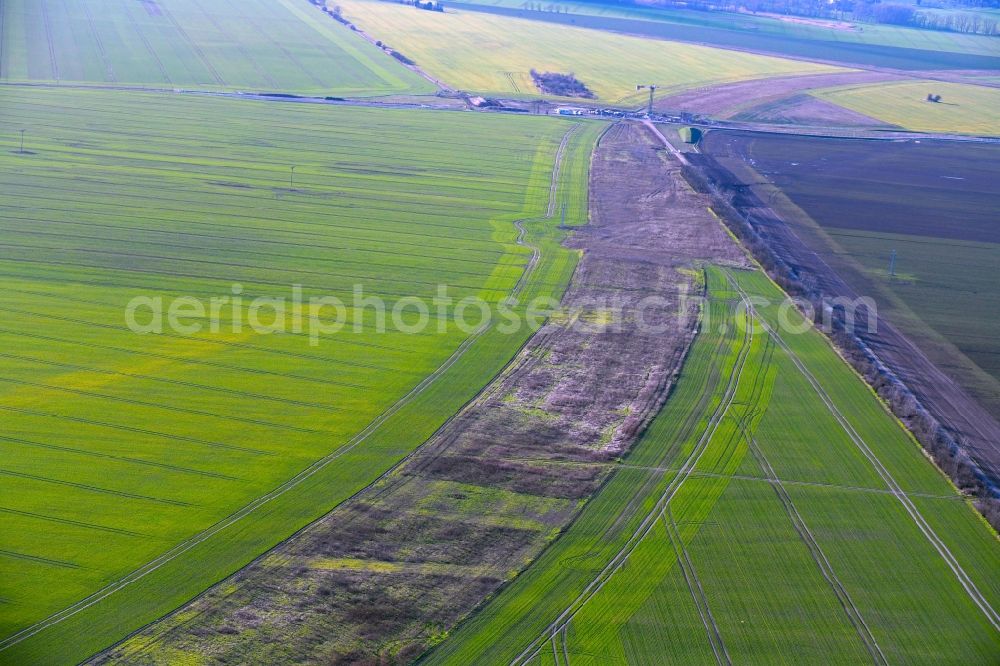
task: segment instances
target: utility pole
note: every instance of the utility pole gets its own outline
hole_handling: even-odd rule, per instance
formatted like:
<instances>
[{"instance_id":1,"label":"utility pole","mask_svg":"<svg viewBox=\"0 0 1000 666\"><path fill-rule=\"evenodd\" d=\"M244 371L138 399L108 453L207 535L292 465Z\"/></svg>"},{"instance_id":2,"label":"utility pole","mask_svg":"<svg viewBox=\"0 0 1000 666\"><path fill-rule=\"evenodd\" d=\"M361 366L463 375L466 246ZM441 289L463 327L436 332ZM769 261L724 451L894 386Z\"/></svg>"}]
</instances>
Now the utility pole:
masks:
<instances>
[{"instance_id":1,"label":"utility pole","mask_svg":"<svg viewBox=\"0 0 1000 666\"><path fill-rule=\"evenodd\" d=\"M290 168L290 182L289 189L294 189L294 170L296 167L296 165L292 165Z\"/></svg>"},{"instance_id":2,"label":"utility pole","mask_svg":"<svg viewBox=\"0 0 1000 666\"><path fill-rule=\"evenodd\" d=\"M639 91L645 89L649 89L649 98L647 112L647 116L651 116L653 112L653 107L654 95L655 91L659 86L655 84L650 84L646 85L637 85L635 90Z\"/></svg>"},{"instance_id":3,"label":"utility pole","mask_svg":"<svg viewBox=\"0 0 1000 666\"><path fill-rule=\"evenodd\" d=\"M561 219L560 228L564 229L566 225L566 219L567 205L564 201L561 208Z\"/></svg>"},{"instance_id":4,"label":"utility pole","mask_svg":"<svg viewBox=\"0 0 1000 666\"><path fill-rule=\"evenodd\" d=\"M890 260L889 265L888 274L890 278L895 277L895 264L897 253L895 249L892 249L890 253Z\"/></svg>"},{"instance_id":5,"label":"utility pole","mask_svg":"<svg viewBox=\"0 0 1000 666\"><path fill-rule=\"evenodd\" d=\"M20 132L21 136L20 143L20 148L19 153L22 154L24 153L24 143L25 129L21 129Z\"/></svg>"}]
</instances>

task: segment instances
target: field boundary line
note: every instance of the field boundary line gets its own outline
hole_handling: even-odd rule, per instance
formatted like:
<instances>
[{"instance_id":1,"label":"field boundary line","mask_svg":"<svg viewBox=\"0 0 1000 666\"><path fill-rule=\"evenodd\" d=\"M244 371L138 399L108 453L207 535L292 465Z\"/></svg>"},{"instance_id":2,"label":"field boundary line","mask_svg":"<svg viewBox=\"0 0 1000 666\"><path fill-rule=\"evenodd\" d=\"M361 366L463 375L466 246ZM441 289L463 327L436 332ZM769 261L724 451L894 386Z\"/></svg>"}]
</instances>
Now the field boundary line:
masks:
<instances>
[{"instance_id":1,"label":"field boundary line","mask_svg":"<svg viewBox=\"0 0 1000 666\"><path fill-rule=\"evenodd\" d=\"M23 629L0 641L0 652L16 645L46 629L56 625L84 611L120 590L145 577L249 515L261 507L291 490L361 444L395 414L402 410L463 357L465 353L491 326L483 324L461 343L447 360L342 446L309 466L268 493L257 498L239 510L191 538L182 542L129 574L43 620ZM559 166L553 166L552 182L558 184ZM570 134L580 127L575 123L562 138L567 143ZM534 266L527 266L525 270L534 270ZM562 157L561 152L557 151L557 157ZM550 186L550 195L555 189Z\"/></svg>"},{"instance_id":2,"label":"field boundary line","mask_svg":"<svg viewBox=\"0 0 1000 666\"><path fill-rule=\"evenodd\" d=\"M554 621L517 656L509 663L514 664L526 663L538 655L548 635L559 631L575 617L591 598L598 593L629 558L633 551L658 522L660 512L672 499L697 465L722 422L734 400L746 361L749 355L752 339L752 326L745 326L743 341L729 376L722 398L710 417L701 436L677 474L666 487L660 497L619 551L613 555L608 563ZM714 393L714 387L709 387L709 394Z\"/></svg>"},{"instance_id":3,"label":"field boundary line","mask_svg":"<svg viewBox=\"0 0 1000 666\"><path fill-rule=\"evenodd\" d=\"M804 376L849 437L871 464L890 490L913 520L919 530L931 544L951 570L974 604L981 610L995 630L1000 631L1000 617L980 591L945 544L926 521L914 503L898 484L892 475L832 400L829 395L795 353L772 327L762 317L756 316L765 330L786 353L799 371ZM755 312L753 305L747 299L746 293L729 271L723 269L730 283L741 295L750 311Z\"/></svg>"},{"instance_id":4,"label":"field boundary line","mask_svg":"<svg viewBox=\"0 0 1000 666\"><path fill-rule=\"evenodd\" d=\"M706 635L718 664L732 664L713 615L712 615L703 589L695 571L694 567L677 527L676 523L669 505L660 514L667 537L673 547L679 567L705 629ZM725 658L725 663L720 653L720 645Z\"/></svg>"}]
</instances>

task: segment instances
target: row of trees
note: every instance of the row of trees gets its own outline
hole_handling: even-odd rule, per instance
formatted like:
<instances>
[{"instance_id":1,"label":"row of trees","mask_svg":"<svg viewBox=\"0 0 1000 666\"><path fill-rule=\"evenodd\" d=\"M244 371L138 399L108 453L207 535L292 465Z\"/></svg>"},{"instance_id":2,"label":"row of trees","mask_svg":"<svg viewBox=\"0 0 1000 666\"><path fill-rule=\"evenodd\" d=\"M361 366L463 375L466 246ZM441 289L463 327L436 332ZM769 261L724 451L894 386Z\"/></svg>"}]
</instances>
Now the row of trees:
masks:
<instances>
[{"instance_id":1,"label":"row of trees","mask_svg":"<svg viewBox=\"0 0 1000 666\"><path fill-rule=\"evenodd\" d=\"M1000 7L1000 0L917 0L915 4L873 0L660 0L655 5L667 7L678 7L710 11L746 11L839 20L852 20L864 22L987 35L1000 35L1000 21L988 15L962 10L989 7ZM926 11L931 8L941 11Z\"/></svg>"}]
</instances>

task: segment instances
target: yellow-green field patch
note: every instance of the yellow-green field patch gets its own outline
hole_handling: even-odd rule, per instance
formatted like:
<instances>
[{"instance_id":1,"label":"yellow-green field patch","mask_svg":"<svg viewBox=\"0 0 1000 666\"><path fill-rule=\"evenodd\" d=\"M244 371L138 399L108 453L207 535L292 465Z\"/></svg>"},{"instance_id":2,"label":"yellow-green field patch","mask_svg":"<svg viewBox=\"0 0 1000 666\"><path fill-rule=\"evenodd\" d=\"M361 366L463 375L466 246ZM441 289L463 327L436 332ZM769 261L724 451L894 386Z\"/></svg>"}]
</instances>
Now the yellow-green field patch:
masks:
<instances>
[{"instance_id":1,"label":"yellow-green field patch","mask_svg":"<svg viewBox=\"0 0 1000 666\"><path fill-rule=\"evenodd\" d=\"M428 73L456 88L490 94L530 96L539 94L530 78L530 70L574 73L602 102L640 104L648 93L636 91L636 84L658 84L662 94L687 88L776 76L830 72L839 68L675 42L651 40L605 32L464 11L428 12L403 5L359 0L339 2L346 16L374 38L380 39L414 61Z\"/></svg>"},{"instance_id":2,"label":"yellow-green field patch","mask_svg":"<svg viewBox=\"0 0 1000 666\"><path fill-rule=\"evenodd\" d=\"M916 131L989 135L1000 135L1000 88L929 81L910 82L843 87L813 92L814 96L882 121ZM934 102L928 100L928 95L941 95L940 101Z\"/></svg>"}]
</instances>

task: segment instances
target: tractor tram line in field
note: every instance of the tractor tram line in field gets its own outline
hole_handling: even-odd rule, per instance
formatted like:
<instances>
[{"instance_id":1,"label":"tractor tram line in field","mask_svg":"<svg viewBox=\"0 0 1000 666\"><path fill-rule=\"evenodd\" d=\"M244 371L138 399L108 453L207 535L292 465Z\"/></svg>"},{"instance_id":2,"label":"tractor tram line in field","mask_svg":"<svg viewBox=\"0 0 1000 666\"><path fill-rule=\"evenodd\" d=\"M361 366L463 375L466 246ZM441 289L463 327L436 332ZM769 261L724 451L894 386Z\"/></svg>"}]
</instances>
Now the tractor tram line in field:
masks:
<instances>
[{"instance_id":1,"label":"tractor tram line in field","mask_svg":"<svg viewBox=\"0 0 1000 666\"><path fill-rule=\"evenodd\" d=\"M317 435L333 435L330 431L308 428L227 414L225 415L207 411L129 398L90 391L0 376L0 384L8 383L17 385L87 397L110 402L118 402L131 405L223 420L227 420L249 425L255 425L275 430L282 430ZM329 405L321 407L326 411L343 411L343 408Z\"/></svg>"},{"instance_id":2,"label":"tractor tram line in field","mask_svg":"<svg viewBox=\"0 0 1000 666\"><path fill-rule=\"evenodd\" d=\"M171 434L159 431L103 421L97 419L67 415L44 411L5 405L0 405L0 411L22 414L67 421L74 423L96 426L103 428L150 436L170 441L182 442L211 448L220 449L257 456L274 456L278 454L270 451L177 434Z\"/></svg>"},{"instance_id":3,"label":"tractor tram line in field","mask_svg":"<svg viewBox=\"0 0 1000 666\"><path fill-rule=\"evenodd\" d=\"M52 30L48 7L46 0L38 0L40 10L44 29L44 34L49 56L52 79L58 81L60 78L60 73L58 63L55 52L55 46L53 40Z\"/></svg>"},{"instance_id":4,"label":"tractor tram line in field","mask_svg":"<svg viewBox=\"0 0 1000 666\"><path fill-rule=\"evenodd\" d=\"M744 365L756 366L757 374L752 387L746 386L750 393L749 397L736 401L735 392L727 388L722 402L716 406L706 426L702 441L719 426L719 413L728 411L727 405L740 409L742 413L728 415L736 420L737 437L743 450L751 453L751 459L761 471L761 476L752 476L745 472L717 473L711 470L721 464L734 469L742 455L732 448L736 443L731 437L717 443L718 451L709 455L704 448L693 450L680 468L630 464L627 458L619 463L603 463L608 466L660 474L673 475L673 480L653 506L653 512L665 530L667 547L673 554L672 558L677 564L681 583L692 601L691 611L705 630L707 640L705 647L718 663L726 663L731 660L740 661L743 657L728 656L723 647L722 636L727 627L738 629L732 625L719 623L707 600L718 594L718 587L722 582L709 578L704 584L700 570L694 568L700 556L709 555L707 551L689 552L679 523L682 518L676 517L671 498L678 493L686 480L698 478L716 478L728 484L728 480L745 480L769 484L777 499L774 507L787 522L789 533L797 536L802 549L802 563L809 562L814 572L814 585L820 582L830 596L828 614L835 608L843 619L843 623L856 637L858 649L863 649L874 664L887 664L899 654L897 645L891 645L892 653L885 649L885 617L878 607L873 608L871 597L866 597L861 605L848 590L849 586L857 592L857 571L848 571L849 579L843 579L826 553L826 547L820 545L820 540L829 541L828 526L823 525L823 537L817 537L792 499L785 486L862 492L877 495L890 495L915 507L909 498L926 496L930 498L964 502L960 496L944 496L912 490L904 491L894 481L887 484L887 488L850 487L842 484L814 482L807 479L791 481L779 476L753 431L757 421L763 418L768 409L767 404L761 404L763 385L759 383L766 373L778 371L768 359L777 353L791 362L800 361L794 365L807 381L812 373L797 357L795 351L785 344L764 318L763 314L756 311L752 301L741 284L736 283L731 269L718 270L720 284L733 279L747 321L746 328L763 332L763 349L754 352L754 361L742 355L733 367L728 381L730 387ZM556 663L567 662L574 649L568 645L567 631L571 624L580 621L578 617L585 606L597 604L598 608L587 614L600 619L601 625L594 627L592 631L607 631L605 616L620 617L614 610L616 595L628 594L623 589L629 583L620 583L600 600L594 599L622 569L624 562L638 546L630 540L617 551L609 555L603 568L591 579L581 580L578 587L584 590L558 614L555 620L521 652L511 660L512 664L545 662L543 651L551 645ZM580 642L591 630L586 626L576 626L576 641ZM912 538L926 537L937 550L936 555L945 556L926 532L921 530ZM643 566L650 566L649 557L661 558L663 554L656 554L647 546ZM699 514L696 523L700 525L712 508L693 509ZM715 461L705 470L693 469L702 459ZM877 616L878 634L866 616L870 611ZM637 570L625 575L634 583L643 574ZM837 566L851 568L843 560L843 554L838 552L836 558ZM837 409L827 395L826 408L832 411ZM956 587L957 593L970 593L969 587ZM952 569L959 581L971 583L969 579L964 580ZM707 583L716 587L715 593L705 587ZM989 604L982 599L987 608L979 607L986 614ZM506 647L512 654L516 646L510 645ZM574 464L550 461L552 465ZM622 511L630 511L629 507L622 504ZM510 597L507 602L514 603L517 597ZM720 564L709 562L709 569ZM581 644L581 654L597 655L585 652ZM732 617L727 615L726 623L732 622ZM718 462L729 458L733 461L725 463ZM930 551L922 556L926 558L935 551ZM641 534L643 523L635 534ZM807 511L814 512L816 507L810 507ZM917 464L927 464L921 458ZM710 491L710 497L715 497L715 491ZM970 598L975 602L977 598L970 594ZM655 585L658 578L648 584ZM685 497L685 502L694 501ZM745 354L746 347L739 352ZM502 632L501 624L496 628ZM817 587L815 594L821 594ZM703 543L699 549L707 547ZM690 528L699 531L700 527Z\"/></svg>"},{"instance_id":5,"label":"tractor tram line in field","mask_svg":"<svg viewBox=\"0 0 1000 666\"><path fill-rule=\"evenodd\" d=\"M186 540L132 572L98 591L39 622L0 640L0 653L80 613L164 566L193 548L233 525L246 516L289 491L319 472L325 467L360 445L394 415L412 402L458 362L473 345L491 328L483 324L464 340L445 361L347 442L280 485L197 535ZM557 190L562 160L570 137L579 127L574 123L563 135L551 169L549 196L554 196ZM130 427L97 422L63 415L62 418L151 434L162 434ZM229 445L163 434L168 437L227 448L253 450ZM551 218L555 209L555 202L548 201L545 219ZM25 412L34 411L0 405L1 410ZM532 274L537 265L530 263L525 267L525 273ZM519 292L525 283L520 279L515 287ZM237 343L226 343L238 346L253 346ZM379 478L383 477L390 472L385 471ZM527 244L522 237L519 242ZM529 245L535 252L539 249Z\"/></svg>"},{"instance_id":6,"label":"tractor tram line in field","mask_svg":"<svg viewBox=\"0 0 1000 666\"><path fill-rule=\"evenodd\" d=\"M203 50L199 44L192 40L186 31L172 14L166 6L162 5L158 5L161 12L173 26L177 32L188 45L208 72L209 72L217 85L222 86L226 85L225 81L214 66L206 56Z\"/></svg>"},{"instance_id":7,"label":"tractor tram line in field","mask_svg":"<svg viewBox=\"0 0 1000 666\"><path fill-rule=\"evenodd\" d=\"M396 256L426 256L453 261L463 261L467 263L488 263L481 260L456 257L441 257L437 255L422 255L412 252L401 252L371 248L328 245L253 238L236 236L223 236L143 227L137 228L120 225L59 219L43 219L20 217L7 217L28 222L42 222L46 224L69 225L139 231L143 233L155 233L220 239L253 240L260 243L307 247L319 247L327 249L371 252ZM375 239L362 236L347 236L324 234L313 231L284 229L280 233L284 235L299 236L330 240L340 238L362 242L375 243ZM191 220L183 220L181 224L216 229L246 229L239 225L223 224L216 222L202 222ZM168 218L129 215L122 213L110 213L105 217L139 220L152 223L165 222ZM500 259L508 255L504 252L488 250L467 246L457 248L464 253L473 253L485 255ZM426 243L404 241L392 238L376 241L388 245L400 245L410 247L424 247ZM397 235L434 239L438 241L447 240L445 236L409 231L411 232L393 232ZM371 232L371 228L345 225L315 225L338 231L364 231ZM12 206L8 209L27 211L31 210L55 213L65 212L61 209L42 207L18 207ZM480 238L459 236L457 240L464 241L487 242Z\"/></svg>"},{"instance_id":8,"label":"tractor tram line in field","mask_svg":"<svg viewBox=\"0 0 1000 666\"><path fill-rule=\"evenodd\" d=\"M856 605L844 587L822 549L795 506L782 481L767 459L753 431L741 422L739 429L748 450L760 468L763 477L773 488L796 532L809 551L817 567L838 599L845 613L856 630L860 639L876 664L887 665L887 660ZM766 365L770 366L777 344L772 335L767 335ZM753 307L745 293L740 292L746 308ZM764 325L763 320L756 316L755 320ZM758 415L763 416L766 406Z\"/></svg>"},{"instance_id":9,"label":"tractor tram line in field","mask_svg":"<svg viewBox=\"0 0 1000 666\"><path fill-rule=\"evenodd\" d=\"M508 253L487 251L468 248L458 248L465 253L477 252L493 256L493 260L438 255L408 251L393 251L376 247L354 247L347 245L332 245L314 242L303 242L199 233L188 231L175 231L152 228L142 228L141 233L171 236L209 239L215 241L251 241L262 244L288 247L346 251L395 257L422 258L430 257L457 263L468 263L480 266L497 265L498 260L508 257ZM41 222L47 225L64 226L81 226L87 229L109 229L135 232L136 228L122 225L54 219L42 219L5 215L5 219L26 222ZM27 235L49 236L82 240L125 240L113 237L36 231L8 230ZM383 242L388 246L393 244L420 247L420 243L408 243L388 239ZM264 256L284 257L297 256L277 253L251 252ZM174 244L163 244L170 247L193 248L202 246ZM155 243L155 241L139 241L130 238L127 242ZM319 235L328 238L333 237Z\"/></svg>"},{"instance_id":10,"label":"tractor tram line in field","mask_svg":"<svg viewBox=\"0 0 1000 666\"><path fill-rule=\"evenodd\" d=\"M172 84L173 82L162 60L150 42L146 32L142 30L132 13L129 4L124 4L122 10L123 14L127 19L134 33L139 38L151 60L155 63L164 83L168 84Z\"/></svg>"},{"instance_id":11,"label":"tractor tram line in field","mask_svg":"<svg viewBox=\"0 0 1000 666\"><path fill-rule=\"evenodd\" d=\"M96 45L106 72L106 80L111 83L116 83L116 79L112 62L109 58L106 48L97 28L90 8L87 3L83 3L82 8L85 14L90 33ZM2 19L0 19L0 30L2 30ZM0 53L0 58L2 58L2 53Z\"/></svg>"},{"instance_id":12,"label":"tractor tram line in field","mask_svg":"<svg viewBox=\"0 0 1000 666\"><path fill-rule=\"evenodd\" d=\"M325 363L385 372L399 372L398 369L367 362L335 359L283 349L274 349L232 340L206 339L204 343L227 348L250 350L257 352L291 358L315 361L321 361ZM76 318L67 317L15 308L0 306L0 311L26 315L76 325L109 330L120 330L117 326ZM163 332L158 335L180 341L187 340L187 336ZM385 350L390 348L363 341L356 341L356 345ZM289 333L285 335L298 335Z\"/></svg>"},{"instance_id":13,"label":"tractor tram line in field","mask_svg":"<svg viewBox=\"0 0 1000 666\"><path fill-rule=\"evenodd\" d=\"M677 556L677 563L681 570L693 600L707 632L707 638L718 663L732 665L732 659L727 649L717 622L711 611L708 599L684 539L679 529L669 501L661 511L660 517ZM759 405L765 387L773 353L773 347L768 339L755 372L750 391L750 395L745 403L738 403L742 410L735 423L736 431L728 438L726 449L716 457L721 460L737 456L734 450L731 454L731 448L738 446L740 440L752 435L755 419L762 415ZM755 326L752 320L747 323L748 328Z\"/></svg>"},{"instance_id":14,"label":"tractor tram line in field","mask_svg":"<svg viewBox=\"0 0 1000 666\"><path fill-rule=\"evenodd\" d=\"M631 553L660 520L660 515L689 476L704 454L709 444L732 405L748 358L753 337L752 328L748 320L734 363L730 371L720 400L709 417L701 434L676 476L670 481L655 503L652 509L647 512L638 526L625 543L598 574L552 623L545 630L542 636L538 637L513 660L510 664L525 664L535 658L549 638L565 628L585 604L600 591L628 559ZM744 316L749 318L749 312Z\"/></svg>"},{"instance_id":15,"label":"tractor tram line in field","mask_svg":"<svg viewBox=\"0 0 1000 666\"><path fill-rule=\"evenodd\" d=\"M184 204L198 204L198 199L185 199L174 196L159 196L153 193L147 194L122 192L115 195L126 200L133 200L159 202L181 207L177 208L161 207L156 209L162 213L189 213L191 209L183 208ZM64 194L58 200L70 204L78 203L83 204L93 202L90 198L73 198L66 195L80 193L79 188L33 185L26 185L22 183L0 182L0 185L29 189L44 189ZM371 228L303 221L298 219L275 216L273 222L286 222L309 227L319 227L334 230L341 228L372 231ZM450 235L459 230L467 230L458 225L443 224L439 222L421 222L421 226L438 229L446 229ZM227 218L245 219L246 215L230 212L224 206L218 206L224 210L212 213L218 217ZM379 205L365 205L365 211L367 215L394 211ZM266 202L280 211L282 207L272 192L272 196L256 197L261 203ZM245 202L247 194L231 194L222 192L213 194L219 198L231 197L235 202ZM456 239L484 242L488 240L481 235L452 235ZM384 201L377 196L371 195L367 197L352 197L352 201L365 201L370 200L384 205ZM147 206L122 204L121 208L127 210L148 210ZM351 220L379 222L379 218L375 217L358 216L347 219ZM214 223L203 223L209 226L228 226ZM403 235L425 235L417 232ZM52 198L42 196L36 198L44 200ZM436 219L448 219L445 214ZM271 187L267 187L267 191L271 193ZM457 219L462 219L457 215L452 215Z\"/></svg>"},{"instance_id":16,"label":"tractor tram line in field","mask_svg":"<svg viewBox=\"0 0 1000 666\"><path fill-rule=\"evenodd\" d=\"M171 243L148 240L128 239L39 231L3 230L13 234L51 239L71 239L75 241L106 241L132 245L149 245L154 247L175 249L183 251L204 249L199 245L188 245L180 243ZM245 250L233 249L230 253L252 257L288 259L306 259L321 260L321 257L254 250ZM419 266L396 263L340 259L337 264L354 264L371 267L418 269ZM448 268L441 271L442 275L453 275L467 277L481 277L481 272ZM145 258L167 259L176 260L176 258L159 255L150 255L122 252L122 256L139 256ZM420 257L413 253L397 253L373 251L375 253L403 257ZM496 266L496 262L476 260L463 260L482 266ZM50 247L39 245L30 246L48 250L60 250L62 247ZM77 248L80 252L99 252L90 248ZM317 247L306 244L294 244L299 247ZM0 245L0 247L17 247L17 245Z\"/></svg>"},{"instance_id":17,"label":"tractor tram line in field","mask_svg":"<svg viewBox=\"0 0 1000 666\"><path fill-rule=\"evenodd\" d=\"M952 571L960 584L973 602L983 613L991 625L1000 633L1000 617L962 567L948 548L921 514L914 503L902 489L890 473L832 400L827 392L794 352L781 337L763 318L758 318L768 335L773 338L813 388L820 399L883 480L893 496L897 498L918 528ZM733 275L726 270L726 276L732 286L746 299L746 293ZM752 309L753 305L747 300L747 307Z\"/></svg>"},{"instance_id":18,"label":"tractor tram line in field","mask_svg":"<svg viewBox=\"0 0 1000 666\"><path fill-rule=\"evenodd\" d=\"M249 63L257 74L266 84L269 88L276 89L280 87L278 81L277 83L267 71L262 69L256 59L247 50L246 45L238 40L232 39L209 11L207 11L204 5L200 4L198 6L200 13L216 30L220 34L237 45L237 49L244 61Z\"/></svg>"},{"instance_id":19,"label":"tractor tram line in field","mask_svg":"<svg viewBox=\"0 0 1000 666\"><path fill-rule=\"evenodd\" d=\"M14 331L0 328L0 334L15 336L22 336L54 343L82 347L93 350L107 351L124 354L141 356L160 360L242 373L259 374L271 377L275 377L323 385L327 385L355 389L362 389L371 388L360 384L349 383L322 377L315 377L222 363L201 359L187 358L143 350L139 350L100 344L39 334Z\"/></svg>"},{"instance_id":20,"label":"tractor tram line in field","mask_svg":"<svg viewBox=\"0 0 1000 666\"><path fill-rule=\"evenodd\" d=\"M282 44L274 39L274 37L260 26L254 19L252 15L244 14L243 17L251 28L259 35L264 35L268 42L275 48L279 50L288 61L294 63L299 70L318 88L324 87L324 82L318 78L312 70L304 66L299 59ZM275 88L280 87L275 83Z\"/></svg>"},{"instance_id":21,"label":"tractor tram line in field","mask_svg":"<svg viewBox=\"0 0 1000 666\"><path fill-rule=\"evenodd\" d=\"M101 453L85 449L44 443L31 440L0 435L0 440L23 446L67 452L72 454L109 460L131 465L140 465L163 469L168 471L230 481L240 481L240 477L215 472L148 460L135 457ZM6 508L4 511L27 515L35 515L28 512ZM66 520L49 517L52 521ZM129 530L123 531L130 534Z\"/></svg>"},{"instance_id":22,"label":"tractor tram line in field","mask_svg":"<svg viewBox=\"0 0 1000 666\"><path fill-rule=\"evenodd\" d=\"M712 615L707 598L683 539L679 531L671 507L667 505L661 515L661 519L668 538L673 547L676 560L705 629L707 639L718 664L733 664L726 648L715 619Z\"/></svg>"},{"instance_id":23,"label":"tractor tram line in field","mask_svg":"<svg viewBox=\"0 0 1000 666\"><path fill-rule=\"evenodd\" d=\"M224 393L251 400L260 400L284 404L336 411L342 409L328 404L249 392L225 387L214 386L144 374L99 368L55 361L26 356L0 352L0 358L22 361L81 372L90 372L112 376L119 376L145 380L199 390ZM363 388L356 385L354 388Z\"/></svg>"}]
</instances>

